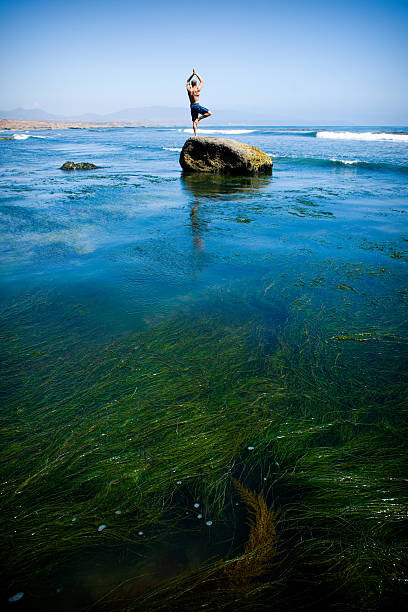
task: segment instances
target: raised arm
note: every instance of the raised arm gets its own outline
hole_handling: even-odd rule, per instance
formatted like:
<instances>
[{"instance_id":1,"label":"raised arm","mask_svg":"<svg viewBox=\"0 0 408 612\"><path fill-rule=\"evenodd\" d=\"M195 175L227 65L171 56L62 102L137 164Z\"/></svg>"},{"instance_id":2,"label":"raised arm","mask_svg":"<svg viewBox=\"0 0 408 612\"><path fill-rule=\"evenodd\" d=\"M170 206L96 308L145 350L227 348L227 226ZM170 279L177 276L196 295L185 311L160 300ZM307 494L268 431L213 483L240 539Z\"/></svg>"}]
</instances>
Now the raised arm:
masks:
<instances>
[{"instance_id":1,"label":"raised arm","mask_svg":"<svg viewBox=\"0 0 408 612\"><path fill-rule=\"evenodd\" d=\"M188 77L186 85L188 90L192 87L190 87L190 82L194 75L194 70L193 68L193 73Z\"/></svg>"},{"instance_id":2,"label":"raised arm","mask_svg":"<svg viewBox=\"0 0 408 612\"><path fill-rule=\"evenodd\" d=\"M203 80L202 79L195 70L194 68L193 71L193 75L196 76L199 81L199 86L201 89L203 82Z\"/></svg>"}]
</instances>

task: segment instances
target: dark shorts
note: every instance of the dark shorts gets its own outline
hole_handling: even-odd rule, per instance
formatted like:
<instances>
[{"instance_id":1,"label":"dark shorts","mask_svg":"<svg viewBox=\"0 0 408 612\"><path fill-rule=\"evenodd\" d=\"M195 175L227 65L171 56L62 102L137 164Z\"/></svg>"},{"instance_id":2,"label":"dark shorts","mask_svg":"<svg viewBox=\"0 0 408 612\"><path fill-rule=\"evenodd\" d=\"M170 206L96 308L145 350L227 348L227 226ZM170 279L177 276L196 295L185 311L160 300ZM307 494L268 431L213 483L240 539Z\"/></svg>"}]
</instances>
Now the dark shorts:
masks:
<instances>
[{"instance_id":1,"label":"dark shorts","mask_svg":"<svg viewBox=\"0 0 408 612\"><path fill-rule=\"evenodd\" d=\"M209 109L200 105L199 103L195 103L190 105L192 121L194 121L198 118L199 114L204 114L210 111L209 110Z\"/></svg>"}]
</instances>

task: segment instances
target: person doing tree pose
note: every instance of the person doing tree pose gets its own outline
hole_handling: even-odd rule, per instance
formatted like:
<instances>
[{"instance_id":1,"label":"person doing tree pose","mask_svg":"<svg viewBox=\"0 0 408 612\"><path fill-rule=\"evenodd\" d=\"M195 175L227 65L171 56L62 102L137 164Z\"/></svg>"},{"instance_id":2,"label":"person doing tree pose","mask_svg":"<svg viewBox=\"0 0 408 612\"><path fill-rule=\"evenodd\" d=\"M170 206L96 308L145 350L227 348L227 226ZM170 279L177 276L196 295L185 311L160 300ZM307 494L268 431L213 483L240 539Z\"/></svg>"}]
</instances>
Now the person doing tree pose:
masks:
<instances>
[{"instance_id":1,"label":"person doing tree pose","mask_svg":"<svg viewBox=\"0 0 408 612\"><path fill-rule=\"evenodd\" d=\"M193 68L193 73L187 80L187 90L190 103L191 116L193 124L194 133L197 137L197 126L199 122L203 119L208 117L212 114L208 108L204 107L199 104L199 99L203 83L202 79L196 72ZM196 79L192 79L194 77L198 78L199 84L198 84Z\"/></svg>"}]
</instances>

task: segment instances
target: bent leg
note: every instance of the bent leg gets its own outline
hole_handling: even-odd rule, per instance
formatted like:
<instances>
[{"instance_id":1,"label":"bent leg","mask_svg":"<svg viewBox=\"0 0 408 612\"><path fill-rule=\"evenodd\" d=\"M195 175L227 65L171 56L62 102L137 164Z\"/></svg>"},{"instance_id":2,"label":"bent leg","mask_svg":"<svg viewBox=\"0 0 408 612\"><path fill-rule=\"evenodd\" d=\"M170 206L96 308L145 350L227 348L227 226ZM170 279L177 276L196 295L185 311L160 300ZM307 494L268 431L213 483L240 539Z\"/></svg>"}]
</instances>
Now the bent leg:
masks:
<instances>
[{"instance_id":1,"label":"bent leg","mask_svg":"<svg viewBox=\"0 0 408 612\"><path fill-rule=\"evenodd\" d=\"M203 114L203 115L198 118L198 122L205 118L209 117L213 114L209 111L207 111L207 112Z\"/></svg>"}]
</instances>

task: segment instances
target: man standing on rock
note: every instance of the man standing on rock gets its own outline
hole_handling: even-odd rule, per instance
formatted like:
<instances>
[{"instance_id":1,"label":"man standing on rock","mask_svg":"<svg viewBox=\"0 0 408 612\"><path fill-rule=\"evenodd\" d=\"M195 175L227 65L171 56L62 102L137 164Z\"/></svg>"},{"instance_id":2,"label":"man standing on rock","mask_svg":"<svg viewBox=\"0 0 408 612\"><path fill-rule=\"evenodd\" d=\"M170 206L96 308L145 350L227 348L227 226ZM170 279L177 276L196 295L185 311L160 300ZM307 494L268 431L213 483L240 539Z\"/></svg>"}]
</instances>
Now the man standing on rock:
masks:
<instances>
[{"instance_id":1,"label":"man standing on rock","mask_svg":"<svg viewBox=\"0 0 408 612\"><path fill-rule=\"evenodd\" d=\"M193 68L193 73L187 80L187 90L190 102L191 115L193 123L194 135L197 136L197 128L198 122L207 117L211 116L211 112L206 108L199 104L199 99L203 82L200 76L196 72ZM198 78L199 83L198 85L196 79L192 80L194 76Z\"/></svg>"}]
</instances>

